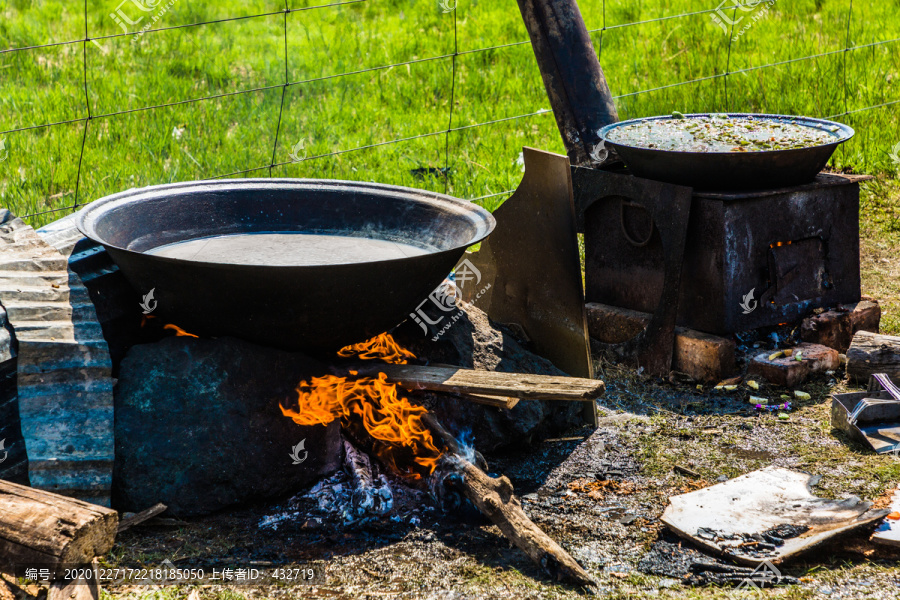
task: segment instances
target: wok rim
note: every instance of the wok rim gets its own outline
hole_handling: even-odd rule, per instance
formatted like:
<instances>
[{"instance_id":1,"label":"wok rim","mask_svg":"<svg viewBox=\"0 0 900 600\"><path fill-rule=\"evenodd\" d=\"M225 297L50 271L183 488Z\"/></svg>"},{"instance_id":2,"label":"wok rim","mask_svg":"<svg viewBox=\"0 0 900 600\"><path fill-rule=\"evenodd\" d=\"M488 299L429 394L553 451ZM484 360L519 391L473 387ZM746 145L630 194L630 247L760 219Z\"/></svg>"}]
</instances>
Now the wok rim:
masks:
<instances>
[{"instance_id":1,"label":"wok rim","mask_svg":"<svg viewBox=\"0 0 900 600\"><path fill-rule=\"evenodd\" d=\"M696 113L684 114L685 119L707 117L724 114L730 117L746 117L763 118L773 121L801 121L805 124L813 123L817 125L837 126L839 130L843 135L830 142L798 148L737 152L702 152L653 148L626 144L607 138L610 132L620 127L641 122L674 119L671 115L661 115L649 117L644 117L620 121L607 125L598 130L598 134L604 142L614 147L656 153L663 155L675 155L691 157L771 156L777 154L823 150L830 148L834 149L840 144L850 140L855 136L855 130L848 125L838 122L825 119L795 115L788 115L761 113L738 113L721 112L717 113ZM829 131L829 133L836 134L837 132ZM823 127L814 127L819 130Z\"/></svg>"},{"instance_id":2,"label":"wok rim","mask_svg":"<svg viewBox=\"0 0 900 600\"><path fill-rule=\"evenodd\" d=\"M461 216L470 215L476 228L475 234L468 240L448 248L431 251L421 256L432 256L445 253L461 251L487 238L496 226L496 220L490 212L473 202L443 194L419 189L380 183L327 179L301 178L232 178L228 179L204 180L154 185L130 189L100 198L86 205L76 213L75 224L78 230L89 239L107 248L131 255L136 255L172 264L190 264L201 268L241 270L282 270L287 269L324 270L359 265L382 265L398 261L407 261L418 257L395 258L372 261L314 265L255 265L235 263L210 262L156 255L130 249L108 242L97 234L95 226L99 218L113 208L169 195L180 190L210 189L219 191L240 188L252 188L271 191L280 189L302 191L304 187L327 188L353 190L404 198L406 201L439 207Z\"/></svg>"}]
</instances>

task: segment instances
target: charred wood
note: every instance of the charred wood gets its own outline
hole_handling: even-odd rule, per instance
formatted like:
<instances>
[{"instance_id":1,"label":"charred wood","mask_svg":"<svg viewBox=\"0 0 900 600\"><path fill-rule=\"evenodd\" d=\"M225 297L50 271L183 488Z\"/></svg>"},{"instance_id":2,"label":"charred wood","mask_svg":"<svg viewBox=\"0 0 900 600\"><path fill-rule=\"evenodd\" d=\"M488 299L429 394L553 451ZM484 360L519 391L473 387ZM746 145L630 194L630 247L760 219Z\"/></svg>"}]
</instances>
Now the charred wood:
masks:
<instances>
[{"instance_id":1,"label":"charred wood","mask_svg":"<svg viewBox=\"0 0 900 600\"><path fill-rule=\"evenodd\" d=\"M555 579L584 586L596 585L596 581L558 544L528 518L513 491L512 482L505 476L492 478L460 453L458 442L448 443L448 451L443 460L445 468L459 476L447 477L444 481L455 487L498 527L504 535L548 574ZM423 419L440 440L454 439L452 435L430 414Z\"/></svg>"},{"instance_id":2,"label":"charred wood","mask_svg":"<svg viewBox=\"0 0 900 600\"><path fill-rule=\"evenodd\" d=\"M464 457L484 471L490 470L486 461L482 454L473 448L464 449L453 435L430 413L423 416L423 421L439 441L445 445L450 453Z\"/></svg>"},{"instance_id":3,"label":"charred wood","mask_svg":"<svg viewBox=\"0 0 900 600\"><path fill-rule=\"evenodd\" d=\"M352 500L353 510L356 517L372 514L382 515L390 511L393 505L393 497L390 486L383 475L378 475L375 471L368 455L360 451L349 440L343 439L343 446L345 455L344 470L348 475L353 486Z\"/></svg>"}]
</instances>

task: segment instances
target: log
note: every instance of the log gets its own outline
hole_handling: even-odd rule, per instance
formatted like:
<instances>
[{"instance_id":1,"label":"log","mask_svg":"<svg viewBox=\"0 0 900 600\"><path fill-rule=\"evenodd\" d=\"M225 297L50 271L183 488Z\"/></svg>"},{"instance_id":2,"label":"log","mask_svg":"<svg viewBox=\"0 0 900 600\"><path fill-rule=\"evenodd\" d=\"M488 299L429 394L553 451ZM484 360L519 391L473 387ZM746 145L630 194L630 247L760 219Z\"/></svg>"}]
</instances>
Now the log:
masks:
<instances>
[{"instance_id":1,"label":"log","mask_svg":"<svg viewBox=\"0 0 900 600\"><path fill-rule=\"evenodd\" d=\"M853 340L846 354L847 358L847 373L853 379L859 382L867 382L870 376L876 373L885 373L896 383L900 383L900 337L878 334L865 331L859 331L853 336Z\"/></svg>"},{"instance_id":2,"label":"log","mask_svg":"<svg viewBox=\"0 0 900 600\"><path fill-rule=\"evenodd\" d=\"M78 500L0 480L0 571L13 572L15 568L34 564L53 569L62 565L81 565L91 563L92 559L109 551L113 546L118 520L116 511Z\"/></svg>"},{"instance_id":3,"label":"log","mask_svg":"<svg viewBox=\"0 0 900 600\"><path fill-rule=\"evenodd\" d=\"M492 478L470 462L458 456L452 456L462 477L456 484L467 498L496 525L509 540L528 555L534 563L541 567L554 579L573 583L584 586L591 586L597 583L565 550L529 519L524 512L518 499L514 494L511 482L506 476Z\"/></svg>"},{"instance_id":4,"label":"log","mask_svg":"<svg viewBox=\"0 0 900 600\"><path fill-rule=\"evenodd\" d=\"M519 500L513 493L513 485L507 477L492 478L459 453L449 450L443 457L443 466L461 476L449 477L445 480L455 487L495 524L510 541L529 556L533 562L555 579L583 586L593 586L598 584L568 553L526 516ZM432 415L428 414L422 419L449 448L459 448L459 444Z\"/></svg>"},{"instance_id":5,"label":"log","mask_svg":"<svg viewBox=\"0 0 900 600\"><path fill-rule=\"evenodd\" d=\"M410 390L421 389L467 395L476 394L543 400L577 401L594 400L603 393L605 386L602 381L591 379L478 370L453 367L443 367L408 365L384 365L371 368L386 374L388 381L395 382Z\"/></svg>"}]
</instances>

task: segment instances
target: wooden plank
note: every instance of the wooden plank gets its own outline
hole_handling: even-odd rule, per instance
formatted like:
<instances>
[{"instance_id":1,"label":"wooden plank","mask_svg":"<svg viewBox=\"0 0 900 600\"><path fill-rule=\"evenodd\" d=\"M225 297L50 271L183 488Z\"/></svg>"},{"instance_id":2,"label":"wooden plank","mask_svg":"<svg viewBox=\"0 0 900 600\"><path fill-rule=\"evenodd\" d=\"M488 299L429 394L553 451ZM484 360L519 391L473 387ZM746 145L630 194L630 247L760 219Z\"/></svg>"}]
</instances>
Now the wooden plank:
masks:
<instances>
[{"instance_id":1,"label":"wooden plank","mask_svg":"<svg viewBox=\"0 0 900 600\"><path fill-rule=\"evenodd\" d=\"M69 269L67 257L48 244L30 227L7 211L0 209L0 298L18 343L16 400L28 463L28 476L32 484L109 506L114 451L113 426L112 364L105 340L87 291L76 274Z\"/></svg>"},{"instance_id":2,"label":"wooden plank","mask_svg":"<svg viewBox=\"0 0 900 600\"><path fill-rule=\"evenodd\" d=\"M482 394L468 394L463 397L474 402L503 409L509 410L515 407L521 399L515 397L486 395Z\"/></svg>"},{"instance_id":3,"label":"wooden plank","mask_svg":"<svg viewBox=\"0 0 900 600\"><path fill-rule=\"evenodd\" d=\"M75 565L90 563L93 558L109 551L113 546L118 518L116 511L44 491L0 480L0 570L11 572L17 566L37 563L52 569L62 564Z\"/></svg>"},{"instance_id":4,"label":"wooden plank","mask_svg":"<svg viewBox=\"0 0 900 600\"><path fill-rule=\"evenodd\" d=\"M492 396L509 396L522 399L573 401L593 400L601 395L606 387L602 381L590 379L477 370L451 367L441 367L406 365L382 365L377 368L378 372L385 373L389 381L396 382L409 389L422 389L463 394L480 394Z\"/></svg>"},{"instance_id":5,"label":"wooden plank","mask_svg":"<svg viewBox=\"0 0 900 600\"><path fill-rule=\"evenodd\" d=\"M846 354L847 358L847 372L850 377L857 381L865 383L873 373L885 373L896 383L900 383L900 337L877 334L865 331L859 331L854 336L851 345Z\"/></svg>"},{"instance_id":6,"label":"wooden plank","mask_svg":"<svg viewBox=\"0 0 900 600\"><path fill-rule=\"evenodd\" d=\"M157 503L157 504L145 510L125 518L119 523L117 531L120 532L124 531L136 525L144 522L164 512L168 507L162 503Z\"/></svg>"}]
</instances>

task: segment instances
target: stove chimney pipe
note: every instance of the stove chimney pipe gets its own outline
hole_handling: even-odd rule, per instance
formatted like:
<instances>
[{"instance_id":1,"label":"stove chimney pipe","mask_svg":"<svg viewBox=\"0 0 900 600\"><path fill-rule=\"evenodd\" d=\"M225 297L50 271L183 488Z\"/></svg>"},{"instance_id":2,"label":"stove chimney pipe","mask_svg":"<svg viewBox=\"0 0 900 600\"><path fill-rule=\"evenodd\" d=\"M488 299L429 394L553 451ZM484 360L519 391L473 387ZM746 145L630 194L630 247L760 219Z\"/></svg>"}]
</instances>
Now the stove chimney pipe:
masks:
<instances>
[{"instance_id":1,"label":"stove chimney pipe","mask_svg":"<svg viewBox=\"0 0 900 600\"><path fill-rule=\"evenodd\" d=\"M600 141L597 131L604 126L619 120L609 89L576 0L518 0L518 4L531 41L553 111L572 166L597 167L605 161L607 153L598 148Z\"/></svg>"}]
</instances>

